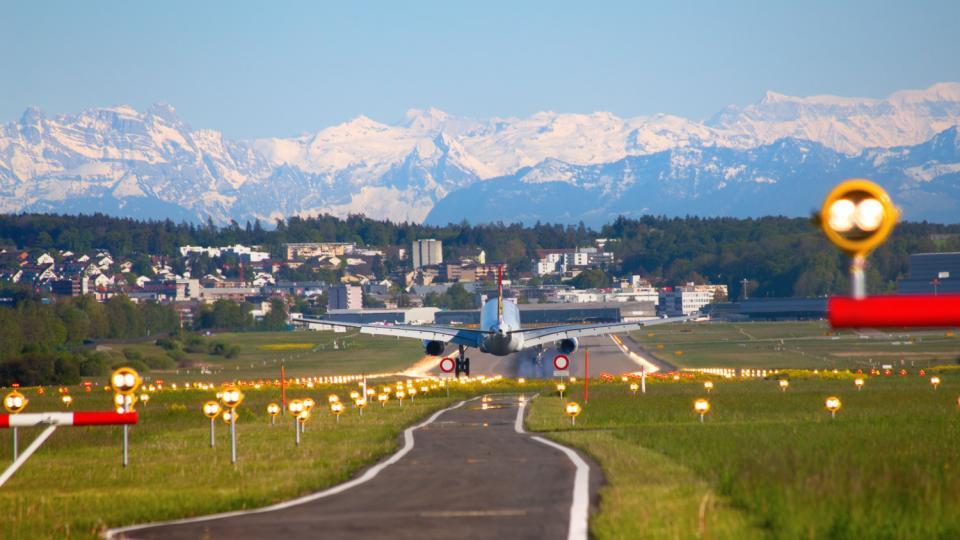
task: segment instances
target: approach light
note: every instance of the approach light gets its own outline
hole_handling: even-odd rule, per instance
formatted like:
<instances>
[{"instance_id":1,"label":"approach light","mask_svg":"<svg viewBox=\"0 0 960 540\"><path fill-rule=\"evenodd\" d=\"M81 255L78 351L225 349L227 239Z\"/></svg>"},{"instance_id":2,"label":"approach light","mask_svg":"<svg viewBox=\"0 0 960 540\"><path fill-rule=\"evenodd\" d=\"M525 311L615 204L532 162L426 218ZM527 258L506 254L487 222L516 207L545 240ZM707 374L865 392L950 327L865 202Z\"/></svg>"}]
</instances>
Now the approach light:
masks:
<instances>
[{"instance_id":1,"label":"approach light","mask_svg":"<svg viewBox=\"0 0 960 540\"><path fill-rule=\"evenodd\" d=\"M142 381L138 373L130 367L121 367L113 372L110 380L111 386L115 392L124 395L131 395L138 389Z\"/></svg>"},{"instance_id":2,"label":"approach light","mask_svg":"<svg viewBox=\"0 0 960 540\"><path fill-rule=\"evenodd\" d=\"M559 394L562 399L563 395L563 394L566 389L566 385L562 383L558 383L556 387Z\"/></svg>"},{"instance_id":3,"label":"approach light","mask_svg":"<svg viewBox=\"0 0 960 540\"><path fill-rule=\"evenodd\" d=\"M228 385L223 388L222 394L220 399L224 406L230 409L234 409L244 400L244 393L237 388L231 385Z\"/></svg>"},{"instance_id":4,"label":"approach light","mask_svg":"<svg viewBox=\"0 0 960 540\"><path fill-rule=\"evenodd\" d=\"M220 404L216 401L209 401L204 403L202 408L204 415L211 419L215 418L220 414L221 410Z\"/></svg>"},{"instance_id":5,"label":"approach light","mask_svg":"<svg viewBox=\"0 0 960 540\"><path fill-rule=\"evenodd\" d=\"M290 401L287 405L288 411L291 415L295 417L305 410L303 400L295 399Z\"/></svg>"},{"instance_id":6,"label":"approach light","mask_svg":"<svg viewBox=\"0 0 960 540\"><path fill-rule=\"evenodd\" d=\"M518 378L517 382L520 384L524 384L526 383L526 379L521 377L522 378Z\"/></svg>"},{"instance_id":7,"label":"approach light","mask_svg":"<svg viewBox=\"0 0 960 540\"><path fill-rule=\"evenodd\" d=\"M877 184L865 179L851 179L843 182L834 188L825 198L820 215L821 228L829 240L841 250L854 257L865 257L888 238L899 216L899 212L893 204L887 192Z\"/></svg>"},{"instance_id":8,"label":"approach light","mask_svg":"<svg viewBox=\"0 0 960 540\"><path fill-rule=\"evenodd\" d=\"M571 424L575 426L575 419L581 412L582 408L578 403L570 401L565 406L565 414L571 418Z\"/></svg>"},{"instance_id":9,"label":"approach light","mask_svg":"<svg viewBox=\"0 0 960 540\"><path fill-rule=\"evenodd\" d=\"M711 381L705 381L704 383L704 387L707 393L710 393L714 386L713 382Z\"/></svg>"},{"instance_id":10,"label":"approach light","mask_svg":"<svg viewBox=\"0 0 960 540\"><path fill-rule=\"evenodd\" d=\"M224 410L221 416L222 419L225 424L229 425L233 424L237 421L238 417L238 413L235 409L229 408L231 409Z\"/></svg>"},{"instance_id":11,"label":"approach light","mask_svg":"<svg viewBox=\"0 0 960 540\"><path fill-rule=\"evenodd\" d=\"M383 408L385 405L389 398L389 395L385 393L377 394L377 398Z\"/></svg>"},{"instance_id":12,"label":"approach light","mask_svg":"<svg viewBox=\"0 0 960 540\"><path fill-rule=\"evenodd\" d=\"M630 391L634 394L636 395L639 389L639 385L636 383L631 383L629 386Z\"/></svg>"},{"instance_id":13,"label":"approach light","mask_svg":"<svg viewBox=\"0 0 960 540\"><path fill-rule=\"evenodd\" d=\"M17 414L23 411L29 401L23 394L16 390L14 390L7 394L4 399L4 407L10 414Z\"/></svg>"},{"instance_id":14,"label":"approach light","mask_svg":"<svg viewBox=\"0 0 960 540\"><path fill-rule=\"evenodd\" d=\"M941 381L939 377L937 376L932 376L930 379L930 383L933 385L934 389L937 389Z\"/></svg>"},{"instance_id":15,"label":"approach light","mask_svg":"<svg viewBox=\"0 0 960 540\"><path fill-rule=\"evenodd\" d=\"M856 378L854 382L855 385L858 391L860 391L864 385L865 383L864 379L862 378Z\"/></svg>"},{"instance_id":16,"label":"approach light","mask_svg":"<svg viewBox=\"0 0 960 540\"><path fill-rule=\"evenodd\" d=\"M271 417L275 417L279 415L281 411L281 406L276 403L269 403L266 408L267 412Z\"/></svg>"},{"instance_id":17,"label":"approach light","mask_svg":"<svg viewBox=\"0 0 960 540\"><path fill-rule=\"evenodd\" d=\"M825 404L826 409L831 412L831 417L834 418L837 411L841 408L842 404L840 399L836 397L832 396L826 399Z\"/></svg>"},{"instance_id":18,"label":"approach light","mask_svg":"<svg viewBox=\"0 0 960 540\"><path fill-rule=\"evenodd\" d=\"M340 402L336 402L330 405L331 412L336 415L337 421L338 423L340 415L344 412L344 404Z\"/></svg>"},{"instance_id":19,"label":"approach light","mask_svg":"<svg viewBox=\"0 0 960 540\"><path fill-rule=\"evenodd\" d=\"M306 423L310 419L312 415L312 411L306 409L298 413L296 417L296 421L302 425Z\"/></svg>"},{"instance_id":20,"label":"approach light","mask_svg":"<svg viewBox=\"0 0 960 540\"><path fill-rule=\"evenodd\" d=\"M708 400L701 398L694 401L694 408L695 412L699 415L701 423L704 421L704 417L706 413L710 411L710 404Z\"/></svg>"},{"instance_id":21,"label":"approach light","mask_svg":"<svg viewBox=\"0 0 960 540\"><path fill-rule=\"evenodd\" d=\"M784 393L788 388L790 384L788 379L780 379L778 385L779 383L779 387Z\"/></svg>"},{"instance_id":22,"label":"approach light","mask_svg":"<svg viewBox=\"0 0 960 540\"><path fill-rule=\"evenodd\" d=\"M312 398L307 397L302 400L304 410L310 411L311 410L315 407L316 403L315 402Z\"/></svg>"},{"instance_id":23,"label":"approach light","mask_svg":"<svg viewBox=\"0 0 960 540\"><path fill-rule=\"evenodd\" d=\"M64 404L68 407L70 407L73 401L73 400L72 396L68 394L64 394L61 399Z\"/></svg>"},{"instance_id":24,"label":"approach light","mask_svg":"<svg viewBox=\"0 0 960 540\"><path fill-rule=\"evenodd\" d=\"M339 397L335 394L332 394L328 395L328 403L333 404L331 403L339 402Z\"/></svg>"},{"instance_id":25,"label":"approach light","mask_svg":"<svg viewBox=\"0 0 960 540\"><path fill-rule=\"evenodd\" d=\"M143 403L145 407L148 403L150 399L150 395L147 393L142 393L140 397L140 401L143 402Z\"/></svg>"}]
</instances>

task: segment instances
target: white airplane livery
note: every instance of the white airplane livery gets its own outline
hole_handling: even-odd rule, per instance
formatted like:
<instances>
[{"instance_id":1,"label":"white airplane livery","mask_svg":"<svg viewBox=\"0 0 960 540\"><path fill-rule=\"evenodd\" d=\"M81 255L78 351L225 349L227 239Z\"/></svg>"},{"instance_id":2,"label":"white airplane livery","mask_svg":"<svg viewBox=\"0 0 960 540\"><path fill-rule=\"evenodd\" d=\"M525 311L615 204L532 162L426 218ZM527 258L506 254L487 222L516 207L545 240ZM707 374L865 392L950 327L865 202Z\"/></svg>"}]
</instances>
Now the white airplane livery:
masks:
<instances>
[{"instance_id":1,"label":"white airplane livery","mask_svg":"<svg viewBox=\"0 0 960 540\"><path fill-rule=\"evenodd\" d=\"M519 308L514 301L503 297L502 266L498 278L498 297L485 302L481 309L481 321L478 329L436 326L396 325L391 326L305 318L295 319L294 322L319 324L359 329L361 333L421 339L427 355L442 356L446 347L452 343L460 348L455 367L456 375L464 374L469 376L469 358L465 357L466 348L475 348L485 353L502 356L533 349L540 355L546 345L554 344L561 353L569 355L577 350L579 343L578 338L628 332L646 326L670 322L687 321L688 317L667 318L625 323L612 323L552 326L526 329L521 328Z\"/></svg>"}]
</instances>

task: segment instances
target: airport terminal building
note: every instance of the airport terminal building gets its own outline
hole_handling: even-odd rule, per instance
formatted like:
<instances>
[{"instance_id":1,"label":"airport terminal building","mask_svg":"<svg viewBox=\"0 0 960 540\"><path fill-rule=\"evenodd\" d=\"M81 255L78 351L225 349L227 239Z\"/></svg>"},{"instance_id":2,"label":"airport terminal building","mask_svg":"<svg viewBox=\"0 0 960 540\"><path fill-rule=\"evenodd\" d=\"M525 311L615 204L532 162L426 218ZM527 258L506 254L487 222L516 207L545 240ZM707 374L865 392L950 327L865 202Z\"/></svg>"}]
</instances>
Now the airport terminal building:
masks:
<instances>
[{"instance_id":1,"label":"airport terminal building","mask_svg":"<svg viewBox=\"0 0 960 540\"><path fill-rule=\"evenodd\" d=\"M947 252L945 253L923 253L910 255L910 272L909 277L900 281L898 285L898 293L906 294L960 293L960 252Z\"/></svg>"},{"instance_id":2,"label":"airport terminal building","mask_svg":"<svg viewBox=\"0 0 960 540\"><path fill-rule=\"evenodd\" d=\"M656 318L656 304L652 302L598 302L593 303L559 304L519 304L521 324L530 326L552 324L577 324L607 322L628 322ZM401 309L343 309L331 310L321 319L360 323L465 325L477 325L481 322L479 309L461 310L441 310L437 308L424 307Z\"/></svg>"}]
</instances>

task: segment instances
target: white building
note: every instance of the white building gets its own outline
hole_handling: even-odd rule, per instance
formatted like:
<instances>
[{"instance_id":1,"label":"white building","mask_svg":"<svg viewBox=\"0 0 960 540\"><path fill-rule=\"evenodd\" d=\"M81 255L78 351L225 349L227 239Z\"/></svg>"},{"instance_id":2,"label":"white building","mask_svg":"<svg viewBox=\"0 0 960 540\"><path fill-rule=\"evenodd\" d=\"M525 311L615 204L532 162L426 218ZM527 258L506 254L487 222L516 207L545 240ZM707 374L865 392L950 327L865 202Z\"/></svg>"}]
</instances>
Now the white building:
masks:
<instances>
[{"instance_id":1,"label":"white building","mask_svg":"<svg viewBox=\"0 0 960 540\"><path fill-rule=\"evenodd\" d=\"M593 247L586 248L537 250L538 259L534 261L535 270L538 275L544 275L568 272L575 269L583 269L589 267L605 267L615 262L613 253L600 251Z\"/></svg>"},{"instance_id":2,"label":"white building","mask_svg":"<svg viewBox=\"0 0 960 540\"><path fill-rule=\"evenodd\" d=\"M700 312L703 307L722 297L727 297L727 285L696 285L689 283L685 286L680 286L668 291L660 291L660 307L667 316L677 316L690 315Z\"/></svg>"},{"instance_id":3,"label":"white building","mask_svg":"<svg viewBox=\"0 0 960 540\"><path fill-rule=\"evenodd\" d=\"M328 311L342 309L363 309L362 298L362 287L351 285L339 285L328 288Z\"/></svg>"},{"instance_id":4,"label":"white building","mask_svg":"<svg viewBox=\"0 0 960 540\"><path fill-rule=\"evenodd\" d=\"M412 261L414 270L423 266L438 265L443 264L442 247L442 241L433 239L415 240L412 245Z\"/></svg>"},{"instance_id":5,"label":"white building","mask_svg":"<svg viewBox=\"0 0 960 540\"><path fill-rule=\"evenodd\" d=\"M234 255L241 259L248 260L251 262L260 262L270 258L269 252L257 251L253 248L239 244L233 246L219 247L181 246L179 250L183 258L190 254L205 254L211 258L220 257L226 255Z\"/></svg>"}]
</instances>

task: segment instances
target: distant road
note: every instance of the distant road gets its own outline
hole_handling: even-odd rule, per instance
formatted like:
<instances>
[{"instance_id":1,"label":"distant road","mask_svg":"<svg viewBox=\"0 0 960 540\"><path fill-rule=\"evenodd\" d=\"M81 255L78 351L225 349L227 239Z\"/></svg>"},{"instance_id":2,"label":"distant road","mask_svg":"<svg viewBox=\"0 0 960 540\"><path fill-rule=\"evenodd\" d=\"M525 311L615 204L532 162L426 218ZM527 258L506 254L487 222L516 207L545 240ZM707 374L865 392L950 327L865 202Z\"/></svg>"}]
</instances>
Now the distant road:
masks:
<instances>
[{"instance_id":1,"label":"distant road","mask_svg":"<svg viewBox=\"0 0 960 540\"><path fill-rule=\"evenodd\" d=\"M573 451L521 431L522 412L516 395L495 396L485 405L478 399L434 416L433 422L411 432L399 459L391 458L344 485L262 511L236 512L223 516L116 530L113 538L142 539L271 539L275 540L384 538L399 539L586 539L589 507L600 481L599 470Z\"/></svg>"}]
</instances>

